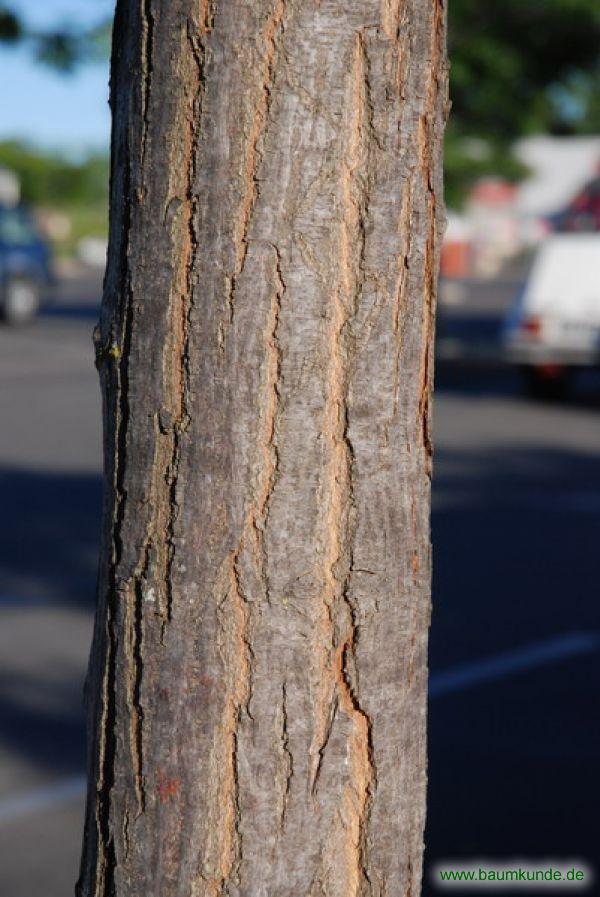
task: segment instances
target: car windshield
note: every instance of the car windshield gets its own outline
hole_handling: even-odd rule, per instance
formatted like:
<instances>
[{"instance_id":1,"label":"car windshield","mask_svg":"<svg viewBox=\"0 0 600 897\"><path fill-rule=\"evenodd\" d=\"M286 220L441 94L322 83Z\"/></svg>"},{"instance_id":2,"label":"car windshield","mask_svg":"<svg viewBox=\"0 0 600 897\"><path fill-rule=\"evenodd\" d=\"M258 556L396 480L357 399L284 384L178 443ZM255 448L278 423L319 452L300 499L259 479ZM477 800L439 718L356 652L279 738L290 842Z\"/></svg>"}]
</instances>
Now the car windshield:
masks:
<instances>
[{"instance_id":1,"label":"car windshield","mask_svg":"<svg viewBox=\"0 0 600 897\"><path fill-rule=\"evenodd\" d=\"M6 245L20 245L29 244L36 239L36 234L34 226L28 214L24 209L18 208L10 209L4 208L0 210L0 242Z\"/></svg>"}]
</instances>

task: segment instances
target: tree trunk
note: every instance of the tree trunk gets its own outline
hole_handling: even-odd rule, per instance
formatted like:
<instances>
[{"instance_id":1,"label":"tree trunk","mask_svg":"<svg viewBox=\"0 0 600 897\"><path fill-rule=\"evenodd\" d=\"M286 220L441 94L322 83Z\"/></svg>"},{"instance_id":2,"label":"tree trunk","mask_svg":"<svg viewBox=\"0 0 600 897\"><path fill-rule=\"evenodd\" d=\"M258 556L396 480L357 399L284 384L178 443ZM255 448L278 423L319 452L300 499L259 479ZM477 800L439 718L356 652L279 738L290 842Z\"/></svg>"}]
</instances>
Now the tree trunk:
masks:
<instances>
[{"instance_id":1,"label":"tree trunk","mask_svg":"<svg viewBox=\"0 0 600 897\"><path fill-rule=\"evenodd\" d=\"M101 321L94 336L104 396L105 500L96 628L88 678L90 783L79 895L87 897L396 897L419 894L425 794L426 643L430 608L429 496L431 456L429 399L435 286L442 215L440 155L446 104L445 15L442 0L118 0L112 70L113 131L110 246Z\"/></svg>"}]
</instances>

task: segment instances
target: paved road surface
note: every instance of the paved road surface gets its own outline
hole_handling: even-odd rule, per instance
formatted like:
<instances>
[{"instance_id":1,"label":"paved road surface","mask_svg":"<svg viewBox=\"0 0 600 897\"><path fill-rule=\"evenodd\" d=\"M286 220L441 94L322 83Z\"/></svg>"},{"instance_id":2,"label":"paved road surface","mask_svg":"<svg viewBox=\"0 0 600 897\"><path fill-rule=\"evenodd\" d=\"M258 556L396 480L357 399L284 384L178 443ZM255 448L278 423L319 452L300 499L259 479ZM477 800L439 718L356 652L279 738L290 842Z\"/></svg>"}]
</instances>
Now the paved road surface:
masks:
<instances>
[{"instance_id":1,"label":"paved road surface","mask_svg":"<svg viewBox=\"0 0 600 897\"><path fill-rule=\"evenodd\" d=\"M435 410L437 457L434 491L435 562L430 727L430 799L425 896L440 893L428 878L434 861L479 857L584 858L600 867L598 840L600 725L598 710L600 620L598 614L600 499L600 393L590 381L573 400L558 406L527 402L513 373L499 367L445 364L439 368ZM71 894L77 866L82 809L80 794L83 753L81 690L90 631L100 495L99 399L89 340L99 285L89 279L64 284L60 305L26 330L0 333L0 476L4 511L0 525L0 896L12 897L61 897ZM448 331L461 340L490 329L505 301L497 291L481 290L449 311Z\"/></svg>"},{"instance_id":2,"label":"paved road surface","mask_svg":"<svg viewBox=\"0 0 600 897\"><path fill-rule=\"evenodd\" d=\"M434 606L431 637L431 663L434 674L471 664L471 676L458 677L455 690L431 689L428 860L482 857L585 857L600 869L598 834L600 721L597 709L600 678L598 587L600 579L600 403L592 392L573 403L555 407L526 402L510 372L469 369L440 372L436 409L437 459L434 487ZM499 657L505 660L495 674L488 662ZM437 893L429 882L424 894Z\"/></svg>"},{"instance_id":3,"label":"paved road surface","mask_svg":"<svg viewBox=\"0 0 600 897\"><path fill-rule=\"evenodd\" d=\"M5 897L61 897L72 894L78 860L82 813L81 788L77 786L84 762L83 721L81 691L91 631L100 495L100 402L90 336L98 303L99 277L61 284L58 305L28 328L0 331L0 489L2 516L0 523L0 896Z\"/></svg>"}]
</instances>

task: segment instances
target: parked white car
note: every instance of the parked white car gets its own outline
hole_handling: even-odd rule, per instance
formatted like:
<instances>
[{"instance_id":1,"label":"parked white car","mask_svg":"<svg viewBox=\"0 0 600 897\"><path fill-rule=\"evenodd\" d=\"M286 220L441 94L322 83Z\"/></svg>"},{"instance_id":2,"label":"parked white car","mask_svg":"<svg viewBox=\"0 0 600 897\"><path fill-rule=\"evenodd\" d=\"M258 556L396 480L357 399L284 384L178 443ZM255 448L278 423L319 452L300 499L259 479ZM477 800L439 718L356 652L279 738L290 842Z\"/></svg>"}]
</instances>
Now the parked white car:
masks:
<instances>
[{"instance_id":1,"label":"parked white car","mask_svg":"<svg viewBox=\"0 0 600 897\"><path fill-rule=\"evenodd\" d=\"M600 234L581 234L562 234L550 237L539 249L527 281L509 315L504 328L504 346L510 360L522 366L532 392L549 395L559 393L564 387L573 368L600 365Z\"/></svg>"}]
</instances>

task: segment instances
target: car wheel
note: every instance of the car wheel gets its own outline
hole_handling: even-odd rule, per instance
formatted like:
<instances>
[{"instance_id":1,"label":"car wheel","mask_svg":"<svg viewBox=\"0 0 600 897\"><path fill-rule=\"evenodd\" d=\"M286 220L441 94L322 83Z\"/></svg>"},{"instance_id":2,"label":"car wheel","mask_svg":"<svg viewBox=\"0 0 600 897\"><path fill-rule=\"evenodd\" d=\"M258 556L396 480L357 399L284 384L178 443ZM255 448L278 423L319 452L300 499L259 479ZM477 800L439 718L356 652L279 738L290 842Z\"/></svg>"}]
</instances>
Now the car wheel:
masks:
<instances>
[{"instance_id":1,"label":"car wheel","mask_svg":"<svg viewBox=\"0 0 600 897\"><path fill-rule=\"evenodd\" d=\"M539 366L525 366L522 371L527 392L532 398L548 401L554 401L563 398L567 391L570 377L568 367L556 365L541 365Z\"/></svg>"},{"instance_id":2,"label":"car wheel","mask_svg":"<svg viewBox=\"0 0 600 897\"><path fill-rule=\"evenodd\" d=\"M2 307L2 317L7 323L16 325L28 322L36 315L40 305L40 298L38 286L31 280L19 277L8 280L5 286Z\"/></svg>"}]
</instances>

